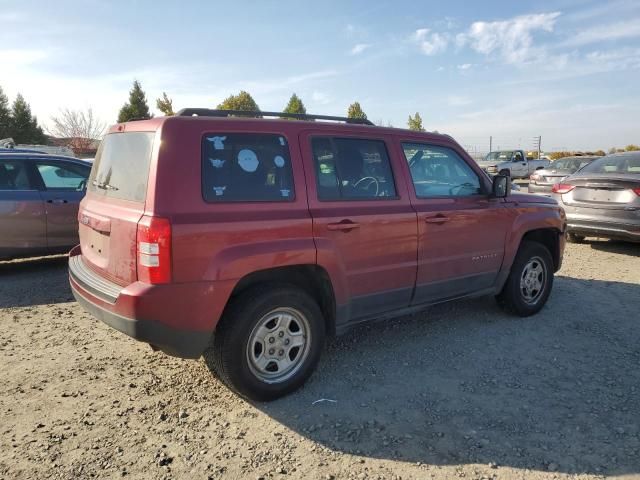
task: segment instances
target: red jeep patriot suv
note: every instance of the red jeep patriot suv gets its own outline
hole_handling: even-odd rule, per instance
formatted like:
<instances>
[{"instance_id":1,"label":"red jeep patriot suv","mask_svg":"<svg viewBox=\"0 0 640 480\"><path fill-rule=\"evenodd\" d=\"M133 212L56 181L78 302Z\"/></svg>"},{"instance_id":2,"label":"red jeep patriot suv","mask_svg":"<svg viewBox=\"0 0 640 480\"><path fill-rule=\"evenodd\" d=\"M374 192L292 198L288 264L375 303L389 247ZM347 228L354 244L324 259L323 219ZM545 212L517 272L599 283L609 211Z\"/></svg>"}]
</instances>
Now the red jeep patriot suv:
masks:
<instances>
[{"instance_id":1,"label":"red jeep patriot suv","mask_svg":"<svg viewBox=\"0 0 640 480\"><path fill-rule=\"evenodd\" d=\"M319 359L326 335L340 333L361 322L411 313L434 303L491 294L509 311L522 316L536 314L546 302L564 251L565 216L555 201L539 195L511 194L509 179L500 175L491 180L450 136L374 126L368 122L334 117L256 112L248 119L245 112L186 109L173 116L113 125L99 148L78 214L80 243L69 255L70 284L77 302L106 324L171 355L188 358L204 357L207 365L230 387L248 399L271 400L297 389L310 376ZM290 119L264 119L268 116L294 117Z\"/></svg>"}]
</instances>

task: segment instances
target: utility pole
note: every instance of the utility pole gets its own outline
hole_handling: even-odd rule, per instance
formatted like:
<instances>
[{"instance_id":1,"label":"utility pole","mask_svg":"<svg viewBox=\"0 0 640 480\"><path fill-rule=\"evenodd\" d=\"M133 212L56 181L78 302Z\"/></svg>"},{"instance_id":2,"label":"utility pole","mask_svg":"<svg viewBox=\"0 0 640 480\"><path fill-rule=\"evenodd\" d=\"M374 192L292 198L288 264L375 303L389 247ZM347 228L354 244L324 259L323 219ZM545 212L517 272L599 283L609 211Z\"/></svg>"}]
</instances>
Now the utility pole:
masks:
<instances>
[{"instance_id":1,"label":"utility pole","mask_svg":"<svg viewBox=\"0 0 640 480\"><path fill-rule=\"evenodd\" d=\"M492 136L490 136L489 141L489 152L492 152Z\"/></svg>"},{"instance_id":2,"label":"utility pole","mask_svg":"<svg viewBox=\"0 0 640 480\"><path fill-rule=\"evenodd\" d=\"M538 139L538 159L540 159L541 153L541 136L539 136Z\"/></svg>"},{"instance_id":3,"label":"utility pole","mask_svg":"<svg viewBox=\"0 0 640 480\"><path fill-rule=\"evenodd\" d=\"M540 159L541 151L541 136L538 136L533 138L533 144L535 150L536 148L538 155L538 159Z\"/></svg>"}]
</instances>

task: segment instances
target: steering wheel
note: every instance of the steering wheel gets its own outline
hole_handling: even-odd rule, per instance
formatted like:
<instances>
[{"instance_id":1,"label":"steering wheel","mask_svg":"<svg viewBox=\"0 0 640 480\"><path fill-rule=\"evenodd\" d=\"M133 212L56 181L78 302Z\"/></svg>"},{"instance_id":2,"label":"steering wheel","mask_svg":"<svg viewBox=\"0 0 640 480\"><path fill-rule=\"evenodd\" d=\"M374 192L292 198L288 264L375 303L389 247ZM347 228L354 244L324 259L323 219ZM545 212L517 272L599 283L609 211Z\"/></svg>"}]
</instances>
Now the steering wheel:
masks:
<instances>
[{"instance_id":1,"label":"steering wheel","mask_svg":"<svg viewBox=\"0 0 640 480\"><path fill-rule=\"evenodd\" d=\"M409 166L412 167L419 161L422 159L423 155L423 150L418 150L409 160Z\"/></svg>"},{"instance_id":2,"label":"steering wheel","mask_svg":"<svg viewBox=\"0 0 640 480\"><path fill-rule=\"evenodd\" d=\"M476 186L469 182L468 182L463 183L458 185L455 185L449 189L449 195L454 196L456 196L459 191L455 193L453 192L457 189L461 190L465 188L476 188L474 187Z\"/></svg>"},{"instance_id":3,"label":"steering wheel","mask_svg":"<svg viewBox=\"0 0 640 480\"><path fill-rule=\"evenodd\" d=\"M378 196L379 190L379 183L377 179L373 177L369 176L367 176L360 179L354 184L354 188L359 188L364 191L368 191L371 186L371 185L375 184L375 196ZM360 186L360 184L365 182L367 181L369 182L365 184L367 185Z\"/></svg>"}]
</instances>

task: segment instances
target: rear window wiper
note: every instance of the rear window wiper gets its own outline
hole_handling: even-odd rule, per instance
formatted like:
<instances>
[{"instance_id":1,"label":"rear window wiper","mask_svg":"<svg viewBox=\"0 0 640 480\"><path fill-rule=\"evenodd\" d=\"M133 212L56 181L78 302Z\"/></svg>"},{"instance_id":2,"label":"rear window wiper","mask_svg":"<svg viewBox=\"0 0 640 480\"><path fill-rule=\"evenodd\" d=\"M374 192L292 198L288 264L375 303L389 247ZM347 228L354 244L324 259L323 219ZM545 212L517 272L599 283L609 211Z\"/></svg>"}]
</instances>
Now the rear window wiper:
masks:
<instances>
[{"instance_id":1,"label":"rear window wiper","mask_svg":"<svg viewBox=\"0 0 640 480\"><path fill-rule=\"evenodd\" d=\"M92 180L92 185L105 190L118 190L118 187L113 186L105 182L100 182L96 180L94 180L93 182Z\"/></svg>"}]
</instances>

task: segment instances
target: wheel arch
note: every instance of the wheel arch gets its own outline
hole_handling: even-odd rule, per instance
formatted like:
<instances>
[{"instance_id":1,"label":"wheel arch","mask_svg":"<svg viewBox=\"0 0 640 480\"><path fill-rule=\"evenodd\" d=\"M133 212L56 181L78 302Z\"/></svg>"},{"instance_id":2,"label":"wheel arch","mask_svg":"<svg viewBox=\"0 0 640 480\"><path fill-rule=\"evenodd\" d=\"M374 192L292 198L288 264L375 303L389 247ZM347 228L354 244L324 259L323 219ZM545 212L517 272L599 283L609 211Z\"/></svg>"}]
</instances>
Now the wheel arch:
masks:
<instances>
[{"instance_id":1,"label":"wheel arch","mask_svg":"<svg viewBox=\"0 0 640 480\"><path fill-rule=\"evenodd\" d=\"M252 272L245 275L238 281L233 289L227 305L234 298L240 295L248 289L258 285L285 284L302 289L316 301L323 315L324 319L326 332L330 335L335 335L336 325L336 302L332 283L328 273L323 267L313 264L299 264L265 269Z\"/></svg>"},{"instance_id":2,"label":"wheel arch","mask_svg":"<svg viewBox=\"0 0 640 480\"><path fill-rule=\"evenodd\" d=\"M545 246L549 251L552 257L554 264L554 271L556 271L560 268L561 262L560 239L560 233L558 229L546 227L548 228L540 228L528 231L521 237L520 246L525 241L530 241L539 243Z\"/></svg>"}]
</instances>

